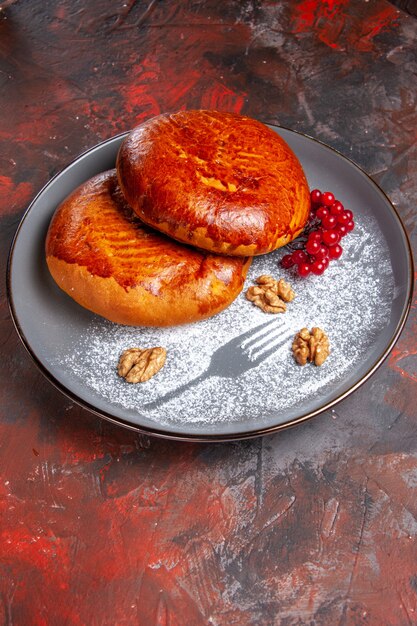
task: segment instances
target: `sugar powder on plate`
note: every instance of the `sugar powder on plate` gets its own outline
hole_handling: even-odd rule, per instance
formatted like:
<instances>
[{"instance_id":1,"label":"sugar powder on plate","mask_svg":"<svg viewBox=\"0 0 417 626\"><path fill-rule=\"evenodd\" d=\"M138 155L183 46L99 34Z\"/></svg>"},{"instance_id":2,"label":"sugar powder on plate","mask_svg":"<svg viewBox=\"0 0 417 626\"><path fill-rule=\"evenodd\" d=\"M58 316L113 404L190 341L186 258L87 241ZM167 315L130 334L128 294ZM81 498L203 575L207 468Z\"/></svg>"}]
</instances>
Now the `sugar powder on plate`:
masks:
<instances>
[{"instance_id":1,"label":"sugar powder on plate","mask_svg":"<svg viewBox=\"0 0 417 626\"><path fill-rule=\"evenodd\" d=\"M109 413L112 405L136 411L159 425L197 423L213 426L220 422L256 418L284 410L297 409L327 395L329 389L360 366L381 330L389 322L394 285L388 247L375 220L367 215L357 219L356 229L343 239L344 254L338 261L333 262L322 276L296 277L293 272L279 268L279 261L286 252L285 248L254 259L243 291L228 309L210 319L186 326L167 328L141 328L120 326L94 316L83 334L79 336L69 352L61 357L61 364L93 392L109 403ZM270 320L277 329L271 342L280 337L276 350L257 366L230 378L217 375L205 376L214 353L233 338L261 325ZM165 367L151 380L142 384L132 385L119 378L116 371L118 357L128 347L147 347L164 346L168 353ZM288 304L286 314L267 315L245 298L244 291L260 274L270 274L276 278L283 277L291 283L297 295L294 301ZM291 354L292 339L301 328L318 326L328 333L332 352L323 366L297 366ZM183 389L177 396L175 390Z\"/></svg>"}]
</instances>

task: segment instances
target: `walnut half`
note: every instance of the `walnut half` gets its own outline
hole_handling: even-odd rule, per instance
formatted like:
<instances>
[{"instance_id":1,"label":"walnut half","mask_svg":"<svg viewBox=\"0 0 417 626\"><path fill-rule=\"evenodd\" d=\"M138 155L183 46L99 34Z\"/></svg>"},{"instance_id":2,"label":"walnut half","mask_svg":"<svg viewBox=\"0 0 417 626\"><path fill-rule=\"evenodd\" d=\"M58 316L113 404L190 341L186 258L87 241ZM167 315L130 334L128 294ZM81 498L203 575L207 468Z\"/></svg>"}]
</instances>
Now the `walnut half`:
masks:
<instances>
[{"instance_id":1,"label":"walnut half","mask_svg":"<svg viewBox=\"0 0 417 626\"><path fill-rule=\"evenodd\" d=\"M131 348L124 351L120 357L118 365L118 375L130 383L141 383L147 381L155 375L165 364L167 351L161 347L148 348L150 349Z\"/></svg>"},{"instance_id":2,"label":"walnut half","mask_svg":"<svg viewBox=\"0 0 417 626\"><path fill-rule=\"evenodd\" d=\"M327 358L330 352L329 341L328 337L324 331L317 327L313 327L311 332L306 328L301 329L294 339L292 347L294 357L298 364L305 365L308 361L313 362L317 366L321 366Z\"/></svg>"},{"instance_id":3,"label":"walnut half","mask_svg":"<svg viewBox=\"0 0 417 626\"><path fill-rule=\"evenodd\" d=\"M257 285L249 287L246 293L246 298L265 312L270 313L284 313L286 310L286 303L294 300L295 294L291 287L285 280L281 279L277 281L272 276L266 275L261 275L256 280Z\"/></svg>"}]
</instances>

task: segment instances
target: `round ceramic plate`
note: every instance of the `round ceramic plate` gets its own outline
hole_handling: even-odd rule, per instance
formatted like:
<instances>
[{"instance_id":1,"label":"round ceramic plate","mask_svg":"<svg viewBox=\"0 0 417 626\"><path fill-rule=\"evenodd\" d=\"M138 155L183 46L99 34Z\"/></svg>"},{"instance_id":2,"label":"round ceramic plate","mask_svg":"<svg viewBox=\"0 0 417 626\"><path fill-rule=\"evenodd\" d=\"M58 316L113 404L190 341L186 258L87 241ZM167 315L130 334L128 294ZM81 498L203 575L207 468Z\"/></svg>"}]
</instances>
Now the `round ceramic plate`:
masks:
<instances>
[{"instance_id":1,"label":"round ceramic plate","mask_svg":"<svg viewBox=\"0 0 417 626\"><path fill-rule=\"evenodd\" d=\"M86 152L50 181L35 199L21 221L11 248L8 271L8 294L13 320L24 345L48 379L72 399L100 416L128 427L165 437L187 440L223 440L243 438L272 432L307 419L329 408L352 392L370 376L385 358L399 336L409 310L412 286L412 260L409 243L400 219L387 197L365 173L345 157L320 142L286 129L272 127L293 149L302 163L311 188L330 190L355 214L356 228L343 239L344 253L340 259L331 263L324 275L300 279L289 270L280 270L279 261L286 249L253 259L245 289L262 273L283 277L293 285L297 295L284 314L268 316L248 301L243 292L227 310L204 322L168 329L150 329L126 327L110 323L80 307L58 288L49 274L44 257L44 242L51 216L61 201L79 185L95 174L114 167L118 149L125 135L115 137ZM116 367L120 352L129 347L151 347L158 344L168 349L166 366L148 383L130 385L116 375ZM298 366L292 357L291 342L299 328L314 326L324 329L330 338L331 354L323 366Z\"/></svg>"}]
</instances>

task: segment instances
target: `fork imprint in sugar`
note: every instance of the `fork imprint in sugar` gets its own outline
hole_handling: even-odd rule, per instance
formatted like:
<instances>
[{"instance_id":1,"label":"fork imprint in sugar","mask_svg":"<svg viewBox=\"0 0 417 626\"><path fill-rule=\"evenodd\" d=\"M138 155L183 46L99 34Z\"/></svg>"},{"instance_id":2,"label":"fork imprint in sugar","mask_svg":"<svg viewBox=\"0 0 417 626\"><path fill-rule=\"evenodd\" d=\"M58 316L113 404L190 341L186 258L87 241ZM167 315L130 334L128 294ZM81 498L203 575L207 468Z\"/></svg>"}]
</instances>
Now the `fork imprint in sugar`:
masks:
<instances>
[{"instance_id":1,"label":"fork imprint in sugar","mask_svg":"<svg viewBox=\"0 0 417 626\"><path fill-rule=\"evenodd\" d=\"M217 349L213 354L208 368L196 378L182 385L156 400L143 405L141 409L152 409L175 398L207 378L214 376L225 378L235 378L259 365L269 357L276 353L292 336L294 332L286 327L285 321L273 319L249 330L239 335Z\"/></svg>"}]
</instances>

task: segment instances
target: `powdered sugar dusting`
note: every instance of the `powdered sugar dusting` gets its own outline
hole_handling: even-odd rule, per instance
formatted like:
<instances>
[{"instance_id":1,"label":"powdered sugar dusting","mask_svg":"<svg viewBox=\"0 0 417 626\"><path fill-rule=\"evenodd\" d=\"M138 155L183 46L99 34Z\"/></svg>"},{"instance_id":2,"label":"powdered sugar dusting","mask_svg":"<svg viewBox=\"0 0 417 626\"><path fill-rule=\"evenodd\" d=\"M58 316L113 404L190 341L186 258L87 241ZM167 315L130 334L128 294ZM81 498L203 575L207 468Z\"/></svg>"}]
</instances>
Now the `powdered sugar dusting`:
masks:
<instances>
[{"instance_id":1,"label":"powdered sugar dusting","mask_svg":"<svg viewBox=\"0 0 417 626\"><path fill-rule=\"evenodd\" d=\"M94 393L109 403L109 413L115 407L133 410L155 422L156 426L194 423L214 427L218 423L254 419L281 411L293 410L295 415L304 407L324 396L350 373L358 368L382 329L389 322L394 285L388 247L376 222L371 216L357 217L355 230L343 239L344 252L340 260L331 263L324 275L302 279L277 266L286 249L253 259L244 290L261 274L271 274L276 278L283 277L291 283L297 295L294 301L288 304L286 314L268 315L246 300L243 292L227 310L209 320L186 326L163 329L134 328L117 325L93 316L91 323L59 362ZM144 384L130 385L116 375L116 367L119 356L127 347L146 347L164 346L168 353L166 365L154 378ZM320 326L329 336L332 353L322 367L296 365L291 353L291 345L294 334L304 327ZM235 337L266 323L271 322L271 340L264 340L262 333L257 346L249 339L252 361L246 359L245 352L233 345L223 349L223 353L215 353ZM263 360L256 362L256 355L270 348L274 341L277 350Z\"/></svg>"}]
</instances>

